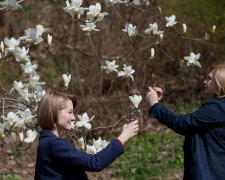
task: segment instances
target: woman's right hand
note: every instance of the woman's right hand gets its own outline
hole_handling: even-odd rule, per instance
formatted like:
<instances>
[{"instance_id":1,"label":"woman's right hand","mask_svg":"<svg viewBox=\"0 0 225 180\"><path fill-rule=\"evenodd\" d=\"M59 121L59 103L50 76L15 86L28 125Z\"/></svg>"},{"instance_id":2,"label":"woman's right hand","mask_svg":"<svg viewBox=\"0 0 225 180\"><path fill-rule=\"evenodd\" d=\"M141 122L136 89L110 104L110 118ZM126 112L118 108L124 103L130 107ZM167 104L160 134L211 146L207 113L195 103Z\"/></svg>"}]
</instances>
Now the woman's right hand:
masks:
<instances>
[{"instance_id":1,"label":"woman's right hand","mask_svg":"<svg viewBox=\"0 0 225 180\"><path fill-rule=\"evenodd\" d=\"M150 105L150 107L157 103L161 100L163 96L163 92L161 88L157 87L150 87L148 88L149 90L146 95L146 98Z\"/></svg>"},{"instance_id":2,"label":"woman's right hand","mask_svg":"<svg viewBox=\"0 0 225 180\"><path fill-rule=\"evenodd\" d=\"M139 127L138 120L136 120L128 124L125 124L123 127L122 133L120 135L117 139L119 139L123 145L124 144L125 144L126 141L134 136L138 133L139 129Z\"/></svg>"},{"instance_id":3,"label":"woman's right hand","mask_svg":"<svg viewBox=\"0 0 225 180\"><path fill-rule=\"evenodd\" d=\"M158 96L158 101L160 101L163 97L163 90L159 87L153 87L153 88L156 92Z\"/></svg>"}]
</instances>

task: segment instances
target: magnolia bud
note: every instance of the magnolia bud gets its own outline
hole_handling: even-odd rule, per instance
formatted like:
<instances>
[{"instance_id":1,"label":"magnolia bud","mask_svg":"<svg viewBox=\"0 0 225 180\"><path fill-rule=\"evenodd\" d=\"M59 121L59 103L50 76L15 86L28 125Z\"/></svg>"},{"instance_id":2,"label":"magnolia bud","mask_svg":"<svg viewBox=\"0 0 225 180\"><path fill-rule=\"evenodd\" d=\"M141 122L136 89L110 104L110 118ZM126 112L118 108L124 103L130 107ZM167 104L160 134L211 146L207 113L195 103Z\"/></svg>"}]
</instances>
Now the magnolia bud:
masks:
<instances>
[{"instance_id":1,"label":"magnolia bud","mask_svg":"<svg viewBox=\"0 0 225 180\"><path fill-rule=\"evenodd\" d=\"M216 26L214 24L211 31L212 31L213 34L216 30Z\"/></svg>"},{"instance_id":2,"label":"magnolia bud","mask_svg":"<svg viewBox=\"0 0 225 180\"><path fill-rule=\"evenodd\" d=\"M187 29L187 28L186 24L183 24L183 33L186 33Z\"/></svg>"},{"instance_id":3,"label":"magnolia bud","mask_svg":"<svg viewBox=\"0 0 225 180\"><path fill-rule=\"evenodd\" d=\"M12 140L15 144L16 140L16 133L12 132L11 135Z\"/></svg>"},{"instance_id":4,"label":"magnolia bud","mask_svg":"<svg viewBox=\"0 0 225 180\"><path fill-rule=\"evenodd\" d=\"M154 58L155 54L155 49L153 48L151 48L151 58L150 56L151 59Z\"/></svg>"},{"instance_id":5,"label":"magnolia bud","mask_svg":"<svg viewBox=\"0 0 225 180\"><path fill-rule=\"evenodd\" d=\"M49 47L52 43L52 36L48 34L47 36L47 40Z\"/></svg>"},{"instance_id":6,"label":"magnolia bud","mask_svg":"<svg viewBox=\"0 0 225 180\"><path fill-rule=\"evenodd\" d=\"M160 41L162 44L163 40L163 34L160 34Z\"/></svg>"},{"instance_id":7,"label":"magnolia bud","mask_svg":"<svg viewBox=\"0 0 225 180\"><path fill-rule=\"evenodd\" d=\"M69 5L70 7L69 1L67 0L66 3L67 8Z\"/></svg>"},{"instance_id":8,"label":"magnolia bud","mask_svg":"<svg viewBox=\"0 0 225 180\"><path fill-rule=\"evenodd\" d=\"M161 7L158 7L158 9L160 13L161 14L162 14L162 10Z\"/></svg>"},{"instance_id":9,"label":"magnolia bud","mask_svg":"<svg viewBox=\"0 0 225 180\"><path fill-rule=\"evenodd\" d=\"M22 143L24 139L24 133L22 132L20 133L19 134L19 138Z\"/></svg>"},{"instance_id":10,"label":"magnolia bud","mask_svg":"<svg viewBox=\"0 0 225 180\"><path fill-rule=\"evenodd\" d=\"M205 40L209 40L209 37L207 32L206 31L204 38Z\"/></svg>"},{"instance_id":11,"label":"magnolia bud","mask_svg":"<svg viewBox=\"0 0 225 180\"><path fill-rule=\"evenodd\" d=\"M77 14L77 19L79 20L81 16L80 14Z\"/></svg>"}]
</instances>

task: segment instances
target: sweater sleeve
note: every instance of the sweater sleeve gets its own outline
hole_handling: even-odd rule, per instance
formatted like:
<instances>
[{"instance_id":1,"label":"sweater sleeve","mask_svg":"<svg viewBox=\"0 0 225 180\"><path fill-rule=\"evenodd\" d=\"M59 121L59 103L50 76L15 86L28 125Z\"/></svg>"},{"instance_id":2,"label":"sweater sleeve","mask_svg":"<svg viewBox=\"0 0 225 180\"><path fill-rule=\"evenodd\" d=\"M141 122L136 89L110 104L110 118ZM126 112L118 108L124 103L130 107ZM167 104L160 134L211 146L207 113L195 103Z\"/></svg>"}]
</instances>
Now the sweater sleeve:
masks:
<instances>
[{"instance_id":1,"label":"sweater sleeve","mask_svg":"<svg viewBox=\"0 0 225 180\"><path fill-rule=\"evenodd\" d=\"M85 171L100 171L110 164L111 163L119 156L124 152L123 148L119 142L115 139L105 148L99 152L94 155L88 154L84 152L81 152L76 149L70 144L66 141L62 139L58 138L58 139L52 142L51 145L51 153L55 159L56 158L59 162L63 162L69 165L73 168L74 167L81 169Z\"/></svg>"},{"instance_id":2,"label":"sweater sleeve","mask_svg":"<svg viewBox=\"0 0 225 180\"><path fill-rule=\"evenodd\" d=\"M217 127L223 125L225 125L225 113L219 104L215 103L206 103L204 104L197 110L195 112L184 115L180 115L180 116L172 112L159 103L158 103L154 105L149 109L149 114L151 115L170 128L176 132L180 134L184 135L187 133L198 130L201 128Z\"/></svg>"}]
</instances>

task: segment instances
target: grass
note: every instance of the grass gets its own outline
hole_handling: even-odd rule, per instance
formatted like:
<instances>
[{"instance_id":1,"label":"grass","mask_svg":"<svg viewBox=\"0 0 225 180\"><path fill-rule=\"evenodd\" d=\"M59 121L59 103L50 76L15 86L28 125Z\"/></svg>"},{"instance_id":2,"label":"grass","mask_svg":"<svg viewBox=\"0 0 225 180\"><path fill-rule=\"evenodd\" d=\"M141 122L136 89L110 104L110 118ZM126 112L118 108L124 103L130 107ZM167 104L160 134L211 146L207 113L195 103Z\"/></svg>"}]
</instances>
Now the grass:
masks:
<instances>
[{"instance_id":1,"label":"grass","mask_svg":"<svg viewBox=\"0 0 225 180\"><path fill-rule=\"evenodd\" d=\"M18 175L12 174L0 174L0 180L19 180L22 178Z\"/></svg>"},{"instance_id":2,"label":"grass","mask_svg":"<svg viewBox=\"0 0 225 180\"><path fill-rule=\"evenodd\" d=\"M117 160L112 164L112 168L116 169L115 172L114 177L123 177L123 179L128 180L136 179L143 180L152 179L150 180L171 179L175 179L179 178L182 179L183 165L183 150L182 152L183 137L176 134L170 130L159 132L145 132L141 133L136 137L132 140L127 143L125 148L125 154L123 155Z\"/></svg>"}]
</instances>

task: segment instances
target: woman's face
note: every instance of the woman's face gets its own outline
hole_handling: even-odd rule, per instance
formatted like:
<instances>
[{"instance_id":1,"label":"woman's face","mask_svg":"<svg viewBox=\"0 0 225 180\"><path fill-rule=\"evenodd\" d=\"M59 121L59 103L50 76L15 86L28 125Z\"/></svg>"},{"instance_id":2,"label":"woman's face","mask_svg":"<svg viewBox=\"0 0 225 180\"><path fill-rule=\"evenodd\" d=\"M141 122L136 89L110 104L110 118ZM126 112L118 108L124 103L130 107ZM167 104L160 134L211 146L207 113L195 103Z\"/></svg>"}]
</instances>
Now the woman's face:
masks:
<instances>
[{"instance_id":1,"label":"woman's face","mask_svg":"<svg viewBox=\"0 0 225 180\"><path fill-rule=\"evenodd\" d=\"M209 97L213 97L215 96L217 91L217 87L216 82L214 76L214 70L213 70L208 74L208 78L204 81L204 94L208 96Z\"/></svg>"},{"instance_id":2,"label":"woman's face","mask_svg":"<svg viewBox=\"0 0 225 180\"><path fill-rule=\"evenodd\" d=\"M58 120L56 124L57 130L60 131L65 130L69 130L71 129L71 125L72 121L75 121L75 117L73 113L73 104L71 100L67 100L65 103L65 105L64 109L63 109L59 111L58 112Z\"/></svg>"}]
</instances>

